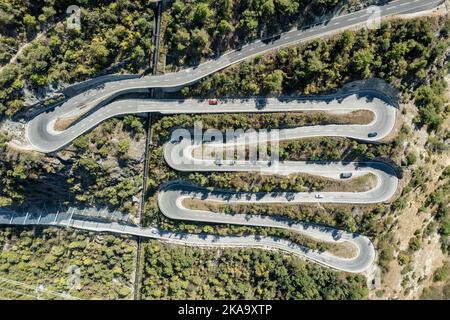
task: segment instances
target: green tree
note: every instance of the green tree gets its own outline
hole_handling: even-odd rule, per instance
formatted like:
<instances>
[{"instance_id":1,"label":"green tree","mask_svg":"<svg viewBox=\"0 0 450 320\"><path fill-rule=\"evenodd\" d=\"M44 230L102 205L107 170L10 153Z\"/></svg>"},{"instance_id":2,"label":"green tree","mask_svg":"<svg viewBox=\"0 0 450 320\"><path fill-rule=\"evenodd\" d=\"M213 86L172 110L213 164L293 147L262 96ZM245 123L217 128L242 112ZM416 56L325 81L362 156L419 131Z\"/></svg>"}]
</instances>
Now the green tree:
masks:
<instances>
[{"instance_id":1,"label":"green tree","mask_svg":"<svg viewBox=\"0 0 450 320\"><path fill-rule=\"evenodd\" d=\"M207 21L213 14L212 10L209 7L207 3L199 3L196 8L194 15L194 22L198 25L202 25L206 23Z\"/></svg>"},{"instance_id":2,"label":"green tree","mask_svg":"<svg viewBox=\"0 0 450 320\"><path fill-rule=\"evenodd\" d=\"M354 69L359 72L362 72L363 76L366 78L370 77L371 73L371 66L373 62L374 58L374 56L371 49L367 48L368 49L363 49L356 52L354 55L352 60L353 62Z\"/></svg>"},{"instance_id":3,"label":"green tree","mask_svg":"<svg viewBox=\"0 0 450 320\"><path fill-rule=\"evenodd\" d=\"M280 93L282 89L282 85L284 77L284 72L281 70L276 70L266 76L264 80L264 86L265 90L271 93Z\"/></svg>"}]
</instances>

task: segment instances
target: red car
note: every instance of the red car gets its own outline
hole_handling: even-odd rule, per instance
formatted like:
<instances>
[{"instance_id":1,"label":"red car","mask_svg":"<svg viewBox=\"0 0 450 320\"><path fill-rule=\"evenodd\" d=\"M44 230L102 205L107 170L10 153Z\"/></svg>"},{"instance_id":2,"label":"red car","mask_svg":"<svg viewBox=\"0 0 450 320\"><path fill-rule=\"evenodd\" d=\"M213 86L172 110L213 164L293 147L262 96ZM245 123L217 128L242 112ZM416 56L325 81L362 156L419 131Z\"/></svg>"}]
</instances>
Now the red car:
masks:
<instances>
[{"instance_id":1,"label":"red car","mask_svg":"<svg viewBox=\"0 0 450 320\"><path fill-rule=\"evenodd\" d=\"M208 102L209 105L218 105L218 100L216 99L209 99Z\"/></svg>"}]
</instances>

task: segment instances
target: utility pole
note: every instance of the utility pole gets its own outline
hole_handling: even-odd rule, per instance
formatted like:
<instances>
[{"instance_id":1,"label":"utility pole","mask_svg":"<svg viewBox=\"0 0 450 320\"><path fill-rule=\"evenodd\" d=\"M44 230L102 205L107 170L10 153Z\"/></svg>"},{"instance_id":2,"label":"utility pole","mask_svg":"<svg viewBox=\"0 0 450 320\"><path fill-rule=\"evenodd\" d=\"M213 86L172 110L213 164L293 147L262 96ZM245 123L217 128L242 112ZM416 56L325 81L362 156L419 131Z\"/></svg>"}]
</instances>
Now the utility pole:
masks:
<instances>
[{"instance_id":1,"label":"utility pole","mask_svg":"<svg viewBox=\"0 0 450 320\"><path fill-rule=\"evenodd\" d=\"M141 200L139 214L139 227L142 223L142 216L144 215L148 176L149 166L149 157L151 142L152 113L147 113L146 129L146 140L144 158L144 168ZM157 2L155 25L154 42L154 50L150 60L150 66L152 69L152 74L156 76L159 57L160 37L160 28L163 5L163 0ZM139 290L140 292L140 279L141 237L137 236L137 247L136 268L135 275L134 296L134 300L140 300ZM155 92L154 88L151 88L149 94L150 99L154 98Z\"/></svg>"}]
</instances>

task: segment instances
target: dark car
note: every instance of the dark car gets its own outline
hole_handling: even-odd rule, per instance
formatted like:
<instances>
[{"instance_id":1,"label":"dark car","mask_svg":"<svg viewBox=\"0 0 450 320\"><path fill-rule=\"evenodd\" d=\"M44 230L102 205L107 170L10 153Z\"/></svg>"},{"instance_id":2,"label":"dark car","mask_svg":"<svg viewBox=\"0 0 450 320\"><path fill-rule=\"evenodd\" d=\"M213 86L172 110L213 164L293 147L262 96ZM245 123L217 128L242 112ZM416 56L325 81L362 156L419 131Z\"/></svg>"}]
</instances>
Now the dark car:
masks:
<instances>
[{"instance_id":1,"label":"dark car","mask_svg":"<svg viewBox=\"0 0 450 320\"><path fill-rule=\"evenodd\" d=\"M348 179L352 177L352 173L341 173L340 176L341 179Z\"/></svg>"},{"instance_id":2,"label":"dark car","mask_svg":"<svg viewBox=\"0 0 450 320\"><path fill-rule=\"evenodd\" d=\"M281 34L276 34L278 35L274 35L272 38L272 42L274 42L281 39Z\"/></svg>"},{"instance_id":3,"label":"dark car","mask_svg":"<svg viewBox=\"0 0 450 320\"><path fill-rule=\"evenodd\" d=\"M372 132L367 135L369 136L367 137L372 138L377 136L377 132Z\"/></svg>"},{"instance_id":4,"label":"dark car","mask_svg":"<svg viewBox=\"0 0 450 320\"><path fill-rule=\"evenodd\" d=\"M265 44L270 44L280 39L281 38L281 34L276 34L278 35L274 35L266 38L262 40L261 41Z\"/></svg>"},{"instance_id":5,"label":"dark car","mask_svg":"<svg viewBox=\"0 0 450 320\"><path fill-rule=\"evenodd\" d=\"M306 26L305 26L301 28L301 31L306 31L310 29L311 29L312 26L310 25Z\"/></svg>"}]
</instances>

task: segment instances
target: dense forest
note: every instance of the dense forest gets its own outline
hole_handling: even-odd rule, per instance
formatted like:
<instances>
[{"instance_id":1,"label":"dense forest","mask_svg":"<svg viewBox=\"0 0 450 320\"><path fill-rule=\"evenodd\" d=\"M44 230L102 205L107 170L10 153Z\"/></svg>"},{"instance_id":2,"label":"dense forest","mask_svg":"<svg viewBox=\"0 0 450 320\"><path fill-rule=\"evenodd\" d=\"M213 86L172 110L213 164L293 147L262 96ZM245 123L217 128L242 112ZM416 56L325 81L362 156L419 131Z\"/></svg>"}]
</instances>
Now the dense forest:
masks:
<instances>
[{"instance_id":1,"label":"dense forest","mask_svg":"<svg viewBox=\"0 0 450 320\"><path fill-rule=\"evenodd\" d=\"M328 299L332 300L341 299L363 299L367 297L367 290L364 276L338 273L280 253L251 249L227 249L221 250L192 248L161 244L155 241L149 241L144 244L144 254L145 260L141 293L142 299Z\"/></svg>"},{"instance_id":2,"label":"dense forest","mask_svg":"<svg viewBox=\"0 0 450 320\"><path fill-rule=\"evenodd\" d=\"M41 208L45 205L49 208L67 205L82 207L96 206L102 208L115 209L127 214L137 215L138 205L132 198L138 196L142 187L142 172L145 135L143 127L143 120L138 117L130 115L121 120L117 119L110 119L87 134L80 137L63 150L52 155L32 154L9 149L5 143L9 138L5 135L0 134L0 206L19 208Z\"/></svg>"},{"instance_id":3,"label":"dense forest","mask_svg":"<svg viewBox=\"0 0 450 320\"><path fill-rule=\"evenodd\" d=\"M133 285L132 280L136 253L135 242L130 238L51 228L1 228L0 233L0 293L1 298L42 299L64 299L64 292L68 298L101 299L128 299L132 297Z\"/></svg>"},{"instance_id":4,"label":"dense forest","mask_svg":"<svg viewBox=\"0 0 450 320\"><path fill-rule=\"evenodd\" d=\"M31 40L39 30L45 30L42 36L25 48L15 64L8 64L0 69L0 116L4 115L11 116L15 114L35 99L34 95L41 96L43 88L50 92L64 84L85 80L105 72L110 73L114 72L137 73L149 66L146 57L152 50L152 32L154 25L154 14L150 3L138 1L78 1L81 9L81 29L67 29L67 23L62 23L66 18L66 9L73 1L52 1L37 4L33 4L29 1L0 1L0 43L2 43L0 54L0 65L7 62L17 51L18 39ZM52 24L52 28L44 28ZM17 44L11 47L9 43Z\"/></svg>"},{"instance_id":5,"label":"dense forest","mask_svg":"<svg viewBox=\"0 0 450 320\"><path fill-rule=\"evenodd\" d=\"M188 64L195 64L205 58L219 55L227 50L236 48L252 40L287 31L292 28L307 25L328 19L337 13L359 6L383 1L354 0L350 1L332 0L273 0L259 1L237 0L204 0L200 1L190 0L176 0L170 7L165 15L165 29L164 35L167 54L167 64L176 66Z\"/></svg>"}]
</instances>

